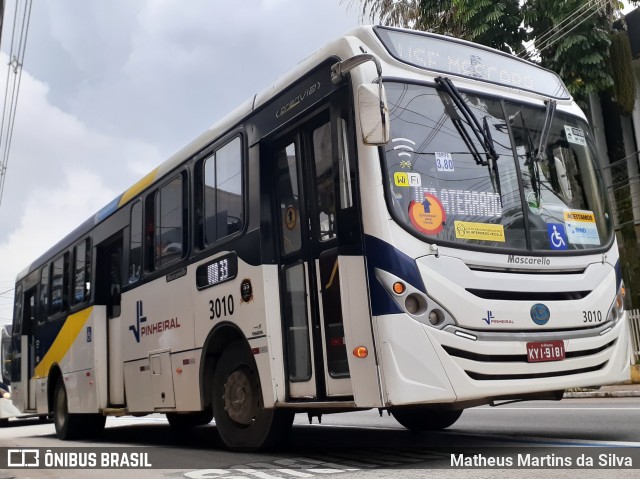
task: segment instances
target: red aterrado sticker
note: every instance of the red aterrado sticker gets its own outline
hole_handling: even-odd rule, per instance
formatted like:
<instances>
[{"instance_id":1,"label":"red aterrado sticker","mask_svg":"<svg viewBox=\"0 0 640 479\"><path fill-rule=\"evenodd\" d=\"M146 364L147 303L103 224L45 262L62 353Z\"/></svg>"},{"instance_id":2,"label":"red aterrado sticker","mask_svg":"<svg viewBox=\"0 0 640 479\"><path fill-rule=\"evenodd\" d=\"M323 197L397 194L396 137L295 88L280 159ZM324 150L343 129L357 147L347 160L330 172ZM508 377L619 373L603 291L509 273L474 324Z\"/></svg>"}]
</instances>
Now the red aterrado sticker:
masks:
<instances>
[{"instance_id":1,"label":"red aterrado sticker","mask_svg":"<svg viewBox=\"0 0 640 479\"><path fill-rule=\"evenodd\" d=\"M437 234L442 231L446 217L446 212L440 200L434 195L429 193L425 193L423 202L412 201L409 205L409 217L411 222L416 229L426 234Z\"/></svg>"}]
</instances>

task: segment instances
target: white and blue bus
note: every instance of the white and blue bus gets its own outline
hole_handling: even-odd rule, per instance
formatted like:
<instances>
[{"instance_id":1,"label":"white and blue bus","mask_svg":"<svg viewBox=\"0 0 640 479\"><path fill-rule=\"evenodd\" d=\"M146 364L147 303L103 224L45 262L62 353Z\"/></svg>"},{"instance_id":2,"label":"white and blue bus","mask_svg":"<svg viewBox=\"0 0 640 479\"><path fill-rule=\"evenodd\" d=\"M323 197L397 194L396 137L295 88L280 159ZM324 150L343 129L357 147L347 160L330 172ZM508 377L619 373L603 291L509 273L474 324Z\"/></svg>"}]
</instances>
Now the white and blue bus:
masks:
<instances>
[{"instance_id":1,"label":"white and blue bus","mask_svg":"<svg viewBox=\"0 0 640 479\"><path fill-rule=\"evenodd\" d=\"M188 428L214 421L223 442L233 449L256 449L276 443L290 427L295 413L320 414L375 408L387 410L405 427L416 430L443 429L453 424L465 408L507 400L559 399L566 388L612 383L629 377L629 335L624 310L620 261L594 137L584 115L555 73L495 50L452 38L394 28L362 26L318 50L268 89L257 94L106 206L20 273L16 283L10 371L14 403L22 412L53 414L58 437L67 439L100 432L107 416L164 413L173 428Z\"/></svg>"}]
</instances>

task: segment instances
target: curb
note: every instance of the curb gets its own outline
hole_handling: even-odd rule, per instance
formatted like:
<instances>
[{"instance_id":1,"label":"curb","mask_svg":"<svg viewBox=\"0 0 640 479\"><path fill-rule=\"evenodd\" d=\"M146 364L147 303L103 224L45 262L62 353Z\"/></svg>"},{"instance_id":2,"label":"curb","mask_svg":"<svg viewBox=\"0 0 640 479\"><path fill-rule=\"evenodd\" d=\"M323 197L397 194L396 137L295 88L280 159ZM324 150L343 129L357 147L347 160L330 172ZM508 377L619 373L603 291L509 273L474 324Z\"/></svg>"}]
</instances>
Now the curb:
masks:
<instances>
[{"instance_id":1,"label":"curb","mask_svg":"<svg viewBox=\"0 0 640 479\"><path fill-rule=\"evenodd\" d=\"M632 397L640 397L640 391L591 391L587 392L566 392L563 396L563 398L609 398Z\"/></svg>"}]
</instances>

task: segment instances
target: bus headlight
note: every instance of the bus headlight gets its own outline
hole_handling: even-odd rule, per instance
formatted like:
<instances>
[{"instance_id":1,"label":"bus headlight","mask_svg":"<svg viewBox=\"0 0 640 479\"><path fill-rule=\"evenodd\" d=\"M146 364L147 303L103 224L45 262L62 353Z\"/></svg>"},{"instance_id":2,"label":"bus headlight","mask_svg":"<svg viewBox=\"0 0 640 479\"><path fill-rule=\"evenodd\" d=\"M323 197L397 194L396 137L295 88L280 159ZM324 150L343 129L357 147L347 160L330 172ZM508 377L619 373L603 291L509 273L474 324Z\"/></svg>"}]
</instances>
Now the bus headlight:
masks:
<instances>
[{"instance_id":1,"label":"bus headlight","mask_svg":"<svg viewBox=\"0 0 640 479\"><path fill-rule=\"evenodd\" d=\"M417 289L409 283L386 271L376 268L375 273L378 280L389 294L392 300L398 305L399 309L403 311L411 317L425 325L440 329L448 325L454 325L456 322L446 309L439 305L430 297L422 291Z\"/></svg>"},{"instance_id":2,"label":"bus headlight","mask_svg":"<svg viewBox=\"0 0 640 479\"><path fill-rule=\"evenodd\" d=\"M608 316L608 321L615 321L623 316L624 310L624 298L626 293L624 283L622 283L618 291L613 305L612 306Z\"/></svg>"}]
</instances>

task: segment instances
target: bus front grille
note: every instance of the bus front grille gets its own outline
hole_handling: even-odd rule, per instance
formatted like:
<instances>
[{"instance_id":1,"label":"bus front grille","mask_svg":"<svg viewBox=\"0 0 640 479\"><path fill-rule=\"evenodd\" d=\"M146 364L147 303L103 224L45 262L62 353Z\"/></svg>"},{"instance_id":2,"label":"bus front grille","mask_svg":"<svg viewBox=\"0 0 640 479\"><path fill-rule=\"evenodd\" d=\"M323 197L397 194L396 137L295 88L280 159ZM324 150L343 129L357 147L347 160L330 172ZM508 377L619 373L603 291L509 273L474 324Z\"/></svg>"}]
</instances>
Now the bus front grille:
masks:
<instances>
[{"instance_id":1,"label":"bus front grille","mask_svg":"<svg viewBox=\"0 0 640 479\"><path fill-rule=\"evenodd\" d=\"M511 362L518 362L527 363L527 354L509 355L490 355L475 353L471 351L467 351L443 345L443 349L451 356L462 358L478 362L504 363ZM617 341L615 338L614 340L598 348L575 351L567 351L564 358L568 359L591 356L607 350L613 347Z\"/></svg>"},{"instance_id":2,"label":"bus front grille","mask_svg":"<svg viewBox=\"0 0 640 479\"><path fill-rule=\"evenodd\" d=\"M591 367L576 369L541 373L519 374L485 374L468 371L464 371L471 379L482 381L508 380L531 379L535 379L555 377L566 376L597 371L605 367L608 361L606 361L600 364Z\"/></svg>"}]
</instances>

